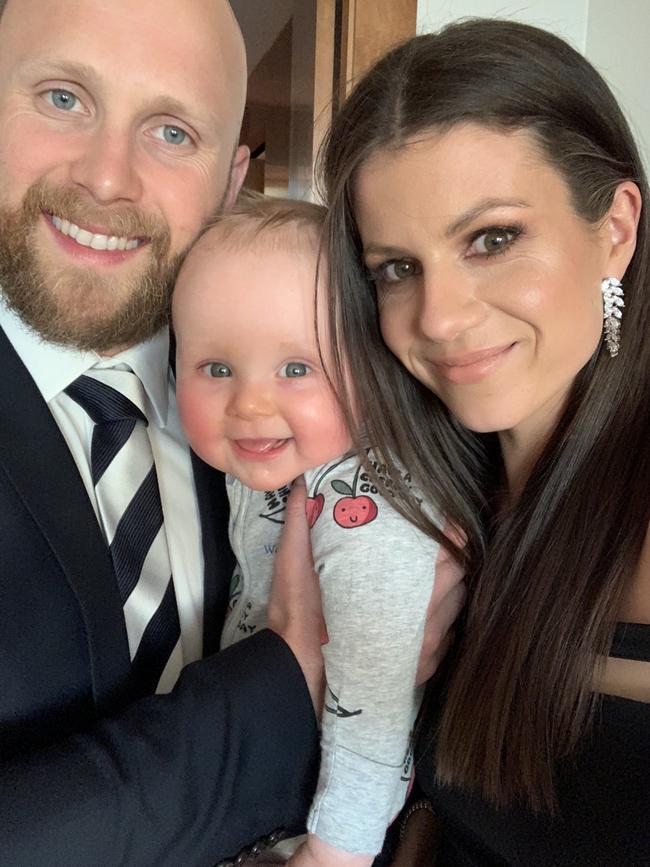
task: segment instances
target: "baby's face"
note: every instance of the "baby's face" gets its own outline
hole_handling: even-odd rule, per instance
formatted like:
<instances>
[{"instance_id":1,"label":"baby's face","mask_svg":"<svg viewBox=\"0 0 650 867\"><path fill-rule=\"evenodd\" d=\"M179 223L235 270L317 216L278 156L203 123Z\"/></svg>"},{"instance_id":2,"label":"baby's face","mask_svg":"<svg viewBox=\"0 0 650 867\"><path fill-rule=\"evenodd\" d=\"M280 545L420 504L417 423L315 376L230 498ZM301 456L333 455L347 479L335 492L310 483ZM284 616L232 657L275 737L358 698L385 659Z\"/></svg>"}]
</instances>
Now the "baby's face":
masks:
<instances>
[{"instance_id":1,"label":"baby's face","mask_svg":"<svg viewBox=\"0 0 650 867\"><path fill-rule=\"evenodd\" d=\"M202 241L185 262L174 295L173 315L177 344L177 391L181 419L192 448L206 463L230 473L255 490L273 490L286 484L305 471L345 452L352 445L335 397L329 385L318 354L314 317L316 253L308 249L283 250L262 237L253 241L247 249L235 250L214 240ZM324 341L326 317L319 311L319 330Z\"/></svg>"}]
</instances>

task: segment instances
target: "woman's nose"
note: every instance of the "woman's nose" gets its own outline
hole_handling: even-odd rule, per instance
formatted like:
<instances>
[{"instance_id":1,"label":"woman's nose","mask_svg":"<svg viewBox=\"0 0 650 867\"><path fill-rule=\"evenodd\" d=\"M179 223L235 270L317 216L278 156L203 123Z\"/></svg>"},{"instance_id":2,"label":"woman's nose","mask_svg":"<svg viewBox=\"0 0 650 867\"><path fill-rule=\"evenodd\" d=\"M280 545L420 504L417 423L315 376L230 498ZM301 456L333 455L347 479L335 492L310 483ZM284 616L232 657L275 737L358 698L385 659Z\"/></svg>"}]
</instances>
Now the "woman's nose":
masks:
<instances>
[{"instance_id":1,"label":"woman's nose","mask_svg":"<svg viewBox=\"0 0 650 867\"><path fill-rule=\"evenodd\" d=\"M487 315L487 306L479 296L475 279L458 268L438 269L424 280L419 298L418 325L421 332L426 338L439 342L449 343L481 323Z\"/></svg>"}]
</instances>

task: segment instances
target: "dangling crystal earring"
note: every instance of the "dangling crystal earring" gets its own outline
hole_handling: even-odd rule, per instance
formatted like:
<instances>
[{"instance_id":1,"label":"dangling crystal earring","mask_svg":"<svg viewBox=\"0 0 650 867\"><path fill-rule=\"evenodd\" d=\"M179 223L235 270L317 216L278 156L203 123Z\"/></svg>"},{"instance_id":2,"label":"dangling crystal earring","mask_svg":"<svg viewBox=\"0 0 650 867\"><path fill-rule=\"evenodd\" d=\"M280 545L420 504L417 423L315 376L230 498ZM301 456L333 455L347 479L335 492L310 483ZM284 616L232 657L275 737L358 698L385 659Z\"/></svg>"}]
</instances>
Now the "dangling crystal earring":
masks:
<instances>
[{"instance_id":1,"label":"dangling crystal earring","mask_svg":"<svg viewBox=\"0 0 650 867\"><path fill-rule=\"evenodd\" d=\"M624 305L624 295L621 282L616 278L610 277L602 280L601 289L603 300L604 333L606 345L611 357L615 357L619 353L620 343L620 331L622 315L622 309Z\"/></svg>"}]
</instances>

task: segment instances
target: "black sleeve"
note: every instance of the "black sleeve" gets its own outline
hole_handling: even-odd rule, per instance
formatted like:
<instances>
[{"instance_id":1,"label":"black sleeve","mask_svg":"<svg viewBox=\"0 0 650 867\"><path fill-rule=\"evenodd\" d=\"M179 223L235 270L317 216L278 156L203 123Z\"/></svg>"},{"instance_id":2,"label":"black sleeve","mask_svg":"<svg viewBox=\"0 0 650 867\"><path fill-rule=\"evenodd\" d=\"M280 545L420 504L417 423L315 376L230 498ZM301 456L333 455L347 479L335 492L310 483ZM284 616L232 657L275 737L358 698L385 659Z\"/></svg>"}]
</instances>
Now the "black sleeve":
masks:
<instances>
[{"instance_id":1,"label":"black sleeve","mask_svg":"<svg viewBox=\"0 0 650 867\"><path fill-rule=\"evenodd\" d=\"M92 729L39 752L5 761L0 772L0 863L5 867L107 867L112 864L133 867L209 867L277 828L302 826L314 789L318 766L317 725L306 684L292 652L277 635L267 630L185 668L173 693L142 699L118 715L101 721Z\"/></svg>"}]
</instances>

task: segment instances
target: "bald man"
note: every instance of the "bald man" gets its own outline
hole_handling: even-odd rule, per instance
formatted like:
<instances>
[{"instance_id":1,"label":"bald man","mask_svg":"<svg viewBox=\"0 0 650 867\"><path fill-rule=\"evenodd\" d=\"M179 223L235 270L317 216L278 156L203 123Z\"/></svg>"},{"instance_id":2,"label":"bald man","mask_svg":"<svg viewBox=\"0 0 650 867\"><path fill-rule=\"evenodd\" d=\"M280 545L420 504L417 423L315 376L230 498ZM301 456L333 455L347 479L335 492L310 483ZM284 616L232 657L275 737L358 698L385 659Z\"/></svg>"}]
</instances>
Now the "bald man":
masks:
<instances>
[{"instance_id":1,"label":"bald man","mask_svg":"<svg viewBox=\"0 0 650 867\"><path fill-rule=\"evenodd\" d=\"M321 662L300 648L311 622L284 612L279 619L286 642L268 629L222 654L217 652L233 565L227 538L227 508L222 478L191 455L180 432L169 364L168 306L176 266L206 220L235 198L247 167L248 152L237 145L245 93L245 60L240 34L225 0L9 0L0 6L0 277L3 301L0 313L0 865L7 866L212 865L253 843L262 848L305 819L317 761L317 726L307 683L316 695Z\"/></svg>"}]
</instances>

